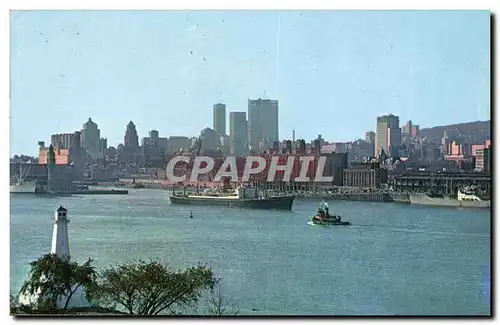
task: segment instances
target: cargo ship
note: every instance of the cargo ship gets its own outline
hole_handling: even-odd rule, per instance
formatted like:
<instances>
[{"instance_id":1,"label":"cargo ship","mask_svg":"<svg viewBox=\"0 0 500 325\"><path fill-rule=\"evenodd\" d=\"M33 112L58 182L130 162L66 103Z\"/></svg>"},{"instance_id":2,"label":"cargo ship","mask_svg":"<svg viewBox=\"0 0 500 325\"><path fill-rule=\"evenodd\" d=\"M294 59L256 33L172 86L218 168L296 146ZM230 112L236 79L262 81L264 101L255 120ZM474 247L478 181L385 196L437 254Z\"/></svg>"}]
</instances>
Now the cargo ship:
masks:
<instances>
[{"instance_id":1,"label":"cargo ship","mask_svg":"<svg viewBox=\"0 0 500 325\"><path fill-rule=\"evenodd\" d=\"M174 188L169 201L173 204L202 205L220 206L229 207L274 210L291 210L295 197L292 195L269 195L265 192L257 189L240 187L235 189L229 189L225 187L222 189L214 188L206 189L201 193L199 187L196 193L186 193L185 187L182 193L176 192Z\"/></svg>"},{"instance_id":2,"label":"cargo ship","mask_svg":"<svg viewBox=\"0 0 500 325\"><path fill-rule=\"evenodd\" d=\"M467 189L463 190L459 189L457 193L457 198L447 198L449 197L421 194L414 194L410 195L410 203L415 204L432 206L441 207L462 208L491 209L491 200L483 200L476 195L471 191Z\"/></svg>"}]
</instances>

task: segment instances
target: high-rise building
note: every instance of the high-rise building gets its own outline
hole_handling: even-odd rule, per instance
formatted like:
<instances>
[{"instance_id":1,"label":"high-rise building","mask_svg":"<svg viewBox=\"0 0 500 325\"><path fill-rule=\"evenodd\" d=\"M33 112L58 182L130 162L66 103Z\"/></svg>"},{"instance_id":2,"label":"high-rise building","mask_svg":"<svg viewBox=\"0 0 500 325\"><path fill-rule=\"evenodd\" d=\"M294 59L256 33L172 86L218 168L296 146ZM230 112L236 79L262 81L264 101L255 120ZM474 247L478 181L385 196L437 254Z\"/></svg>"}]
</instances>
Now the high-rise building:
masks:
<instances>
[{"instance_id":1,"label":"high-rise building","mask_svg":"<svg viewBox=\"0 0 500 325\"><path fill-rule=\"evenodd\" d=\"M222 136L226 135L226 105L224 104L218 103L213 105L213 130L220 136Z\"/></svg>"},{"instance_id":2,"label":"high-rise building","mask_svg":"<svg viewBox=\"0 0 500 325\"><path fill-rule=\"evenodd\" d=\"M100 156L100 130L98 129L98 125L89 118L87 122L83 124L83 128L81 132L81 138L82 146L87 152L91 157L96 157Z\"/></svg>"},{"instance_id":3,"label":"high-rise building","mask_svg":"<svg viewBox=\"0 0 500 325\"><path fill-rule=\"evenodd\" d=\"M213 129L209 128L204 128L200 133L200 139L201 143L200 144L201 148L205 151L216 151L219 141L218 137L220 136Z\"/></svg>"},{"instance_id":4,"label":"high-rise building","mask_svg":"<svg viewBox=\"0 0 500 325\"><path fill-rule=\"evenodd\" d=\"M391 157L398 157L401 146L401 141L402 143L401 136L401 130L398 126L393 128L388 128L388 134L387 132L388 142L387 141L388 153L389 151Z\"/></svg>"},{"instance_id":5,"label":"high-rise building","mask_svg":"<svg viewBox=\"0 0 500 325\"><path fill-rule=\"evenodd\" d=\"M367 131L365 134L365 140L366 142L375 143L375 132L371 131Z\"/></svg>"},{"instance_id":6,"label":"high-rise building","mask_svg":"<svg viewBox=\"0 0 500 325\"><path fill-rule=\"evenodd\" d=\"M102 156L104 156L107 149L107 139L105 138L100 138L99 144L100 150L100 151L102 154Z\"/></svg>"},{"instance_id":7,"label":"high-rise building","mask_svg":"<svg viewBox=\"0 0 500 325\"><path fill-rule=\"evenodd\" d=\"M230 140L231 154L237 156L246 156L248 153L247 145L248 141L248 129L246 117L246 112L230 112L229 117L230 136Z\"/></svg>"},{"instance_id":8,"label":"high-rise building","mask_svg":"<svg viewBox=\"0 0 500 325\"><path fill-rule=\"evenodd\" d=\"M375 154L379 155L382 148L386 155L391 151L391 156L395 157L399 155L399 150L401 143L401 130L399 126L399 117L391 114L377 117L377 124L375 138Z\"/></svg>"},{"instance_id":9,"label":"high-rise building","mask_svg":"<svg viewBox=\"0 0 500 325\"><path fill-rule=\"evenodd\" d=\"M419 129L419 125L414 125L411 120L407 122L401 129L402 136L406 136L412 138L417 137L418 135Z\"/></svg>"},{"instance_id":10,"label":"high-rise building","mask_svg":"<svg viewBox=\"0 0 500 325\"><path fill-rule=\"evenodd\" d=\"M190 138L183 136L170 136L168 140L168 148L167 152L170 153L179 153L180 151L187 152L191 146L191 142Z\"/></svg>"},{"instance_id":11,"label":"high-rise building","mask_svg":"<svg viewBox=\"0 0 500 325\"><path fill-rule=\"evenodd\" d=\"M365 141L368 142L368 151L367 153L369 157L373 157L376 156L375 147L375 132L371 131L369 131L365 133Z\"/></svg>"},{"instance_id":12,"label":"high-rise building","mask_svg":"<svg viewBox=\"0 0 500 325\"><path fill-rule=\"evenodd\" d=\"M81 132L78 131L73 133L68 133L52 134L51 137L51 144L54 148L67 149L72 148L76 148L81 146Z\"/></svg>"},{"instance_id":13,"label":"high-rise building","mask_svg":"<svg viewBox=\"0 0 500 325\"><path fill-rule=\"evenodd\" d=\"M158 146L162 148L163 148L164 152L167 152L168 150L168 138L164 137L160 137L159 139L158 137Z\"/></svg>"},{"instance_id":14,"label":"high-rise building","mask_svg":"<svg viewBox=\"0 0 500 325\"><path fill-rule=\"evenodd\" d=\"M262 143L269 144L279 140L278 121L278 100L264 99L259 98L255 100L248 99L248 117L249 139L249 143L253 151L258 151L259 145Z\"/></svg>"},{"instance_id":15,"label":"high-rise building","mask_svg":"<svg viewBox=\"0 0 500 325\"><path fill-rule=\"evenodd\" d=\"M149 133L151 144L153 146L158 146L159 135L159 131L157 130L151 130Z\"/></svg>"},{"instance_id":16,"label":"high-rise building","mask_svg":"<svg viewBox=\"0 0 500 325\"><path fill-rule=\"evenodd\" d=\"M127 126L126 131L124 138L124 147L129 148L138 148L139 146L139 140L135 124L134 124L131 120Z\"/></svg>"}]
</instances>

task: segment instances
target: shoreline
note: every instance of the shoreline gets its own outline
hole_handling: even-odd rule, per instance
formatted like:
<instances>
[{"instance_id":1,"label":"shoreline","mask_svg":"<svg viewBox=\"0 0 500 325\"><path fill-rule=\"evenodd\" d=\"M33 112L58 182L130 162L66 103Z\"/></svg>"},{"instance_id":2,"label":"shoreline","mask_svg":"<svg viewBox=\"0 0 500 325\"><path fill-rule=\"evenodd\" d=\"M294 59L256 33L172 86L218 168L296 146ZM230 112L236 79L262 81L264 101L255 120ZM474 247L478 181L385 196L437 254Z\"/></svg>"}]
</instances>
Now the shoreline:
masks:
<instances>
[{"instance_id":1,"label":"shoreline","mask_svg":"<svg viewBox=\"0 0 500 325\"><path fill-rule=\"evenodd\" d=\"M479 209L483 210L487 209L491 209L491 201L482 201L482 204L472 204L454 199L446 199L442 202L437 201L423 202L412 202L411 197L413 195L422 197L426 194L418 193L386 192L379 191L367 192L350 191L349 193L329 193L325 191L315 192L296 191L296 192L288 191L281 193L285 195L294 195L296 198L306 200L359 201L381 203L391 203L424 206L440 208L454 208ZM172 191L173 186L165 186L159 183L148 183L139 182L145 187L142 189ZM196 184L207 187L213 184L209 182L197 182L199 183L186 186L186 192L196 192ZM113 186L114 184L106 183L99 183L98 187ZM182 191L182 187L177 190ZM128 187L126 184L122 187Z\"/></svg>"}]
</instances>

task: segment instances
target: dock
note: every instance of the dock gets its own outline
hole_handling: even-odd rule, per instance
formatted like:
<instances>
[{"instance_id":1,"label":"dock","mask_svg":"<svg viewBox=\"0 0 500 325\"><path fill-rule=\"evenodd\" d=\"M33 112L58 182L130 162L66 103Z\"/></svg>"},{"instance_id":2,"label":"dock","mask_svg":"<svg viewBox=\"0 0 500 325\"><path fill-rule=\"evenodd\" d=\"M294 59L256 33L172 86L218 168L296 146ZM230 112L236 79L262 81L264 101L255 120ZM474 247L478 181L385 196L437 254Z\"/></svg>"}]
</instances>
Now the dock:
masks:
<instances>
[{"instance_id":1,"label":"dock","mask_svg":"<svg viewBox=\"0 0 500 325\"><path fill-rule=\"evenodd\" d=\"M393 198L387 193L313 193L311 194L296 194L296 197L306 199L311 199L318 200L316 199L334 200L357 201L380 202L394 202Z\"/></svg>"},{"instance_id":2,"label":"dock","mask_svg":"<svg viewBox=\"0 0 500 325\"><path fill-rule=\"evenodd\" d=\"M112 190L104 189L91 189L93 190L84 191L80 191L72 193L70 194L81 195L126 195L128 194L128 190L124 189L110 189Z\"/></svg>"},{"instance_id":3,"label":"dock","mask_svg":"<svg viewBox=\"0 0 500 325\"><path fill-rule=\"evenodd\" d=\"M94 189L90 190L76 190L42 191L37 191L30 194L37 195L49 195L49 196L53 195L58 196L63 195L61 196L72 195L127 195L129 190L115 189Z\"/></svg>"}]
</instances>

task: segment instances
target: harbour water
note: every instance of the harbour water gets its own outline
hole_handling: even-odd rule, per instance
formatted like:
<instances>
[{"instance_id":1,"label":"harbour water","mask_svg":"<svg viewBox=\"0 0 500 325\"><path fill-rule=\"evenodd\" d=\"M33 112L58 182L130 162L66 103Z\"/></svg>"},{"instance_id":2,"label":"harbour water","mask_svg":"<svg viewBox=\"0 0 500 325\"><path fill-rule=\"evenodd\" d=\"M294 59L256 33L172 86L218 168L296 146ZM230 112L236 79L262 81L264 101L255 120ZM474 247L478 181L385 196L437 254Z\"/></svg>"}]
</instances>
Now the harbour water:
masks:
<instances>
[{"instance_id":1,"label":"harbour water","mask_svg":"<svg viewBox=\"0 0 500 325\"><path fill-rule=\"evenodd\" d=\"M61 204L67 208L71 220L69 227L71 256L80 262L91 256L98 267L138 258L160 258L176 269L202 262L209 263L218 276L223 278L223 292L231 303L239 306L240 314L283 315L490 315L490 210L452 209L385 203L330 201L330 209L352 223L352 227L323 227L308 224L319 203L311 200L296 200L292 211L266 211L197 206L178 206L170 204L166 190L131 189L128 196L79 196L55 198L11 195L11 293L16 294L29 271L29 262L50 251L53 211ZM189 219L189 210L193 212L194 219Z\"/></svg>"}]
</instances>

